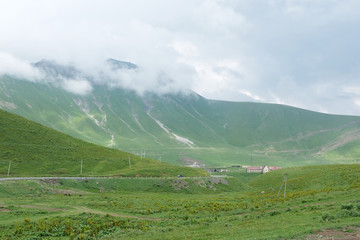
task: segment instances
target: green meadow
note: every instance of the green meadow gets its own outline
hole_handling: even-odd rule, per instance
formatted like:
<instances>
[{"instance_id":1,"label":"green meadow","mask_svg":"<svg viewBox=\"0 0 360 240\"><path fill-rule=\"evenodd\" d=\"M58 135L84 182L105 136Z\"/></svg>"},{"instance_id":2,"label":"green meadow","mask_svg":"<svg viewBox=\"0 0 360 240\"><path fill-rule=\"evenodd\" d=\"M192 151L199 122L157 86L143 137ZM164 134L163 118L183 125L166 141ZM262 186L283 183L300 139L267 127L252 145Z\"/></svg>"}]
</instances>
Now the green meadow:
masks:
<instances>
[{"instance_id":1,"label":"green meadow","mask_svg":"<svg viewBox=\"0 0 360 240\"><path fill-rule=\"evenodd\" d=\"M8 172L11 177L28 176L96 176L176 176L180 174L184 176L206 176L207 174L203 170L187 168L166 163L142 157L114 149L104 147L82 141L13 114L0 110L0 177L8 176Z\"/></svg>"},{"instance_id":2,"label":"green meadow","mask_svg":"<svg viewBox=\"0 0 360 240\"><path fill-rule=\"evenodd\" d=\"M242 169L232 168L224 177L182 178L126 178L81 180L48 180L4 181L0 182L0 239L305 239L308 235L324 229L333 229L344 232L350 226L358 230L360 226L360 165L339 165L285 168L262 175L246 173ZM286 175L287 179L285 198L283 186L277 198L280 187Z\"/></svg>"},{"instance_id":3,"label":"green meadow","mask_svg":"<svg viewBox=\"0 0 360 240\"><path fill-rule=\"evenodd\" d=\"M210 140L203 147L183 148L170 144L160 148L146 149L146 156L129 153L112 148L108 148L83 141L0 109L0 239L199 239L314 239L308 236L320 237L318 231L329 229L346 234L360 234L360 164L356 164L358 154L357 119L334 117L327 125L332 131L319 132L317 127L296 138L285 141L280 137L271 144L241 146L240 140L251 139L251 134L238 139L229 131L226 135L237 147L212 146L210 142L216 140L216 134L212 137L205 135L201 137ZM188 168L171 164L190 156L214 166L224 167L229 171L213 176L201 169ZM230 165L280 165L286 168L264 174L246 173L244 169ZM15 177L33 177L37 176L64 177L107 177L92 179L76 179L11 180L2 178ZM156 118L181 118L176 115L159 116L163 110L152 112ZM226 109L222 103L212 103L212 108ZM325 123L325 115L318 115L317 124ZM347 144L338 145L338 137L348 140ZM302 120L313 117L311 113L299 111L305 116ZM238 126L233 119L232 127L246 129L250 126ZM305 151L293 148L294 140ZM201 136L202 132L193 132L194 136ZM330 139L324 149L324 139ZM264 126L261 130L266 132L269 126ZM267 113L271 119L276 116L271 113ZM295 134L299 130L287 129ZM202 106L204 99L196 102ZM187 105L187 113L193 108ZM267 136L276 136L272 131ZM146 141L155 141L150 136ZM279 107L271 105L274 111ZM335 165L331 163L348 163ZM311 130L310 126L303 127Z\"/></svg>"}]
</instances>

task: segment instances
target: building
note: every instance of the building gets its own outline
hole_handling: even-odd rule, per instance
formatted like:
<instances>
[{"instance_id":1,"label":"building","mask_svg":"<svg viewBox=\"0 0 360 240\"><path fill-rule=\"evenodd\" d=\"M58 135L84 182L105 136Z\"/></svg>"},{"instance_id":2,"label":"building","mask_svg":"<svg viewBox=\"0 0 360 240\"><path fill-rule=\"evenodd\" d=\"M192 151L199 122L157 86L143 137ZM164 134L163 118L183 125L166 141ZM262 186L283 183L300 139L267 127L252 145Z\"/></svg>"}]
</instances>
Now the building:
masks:
<instances>
[{"instance_id":1,"label":"building","mask_svg":"<svg viewBox=\"0 0 360 240\"><path fill-rule=\"evenodd\" d=\"M248 167L246 171L248 173L261 173L263 174L268 172L272 170L266 165L262 166L264 167Z\"/></svg>"},{"instance_id":2,"label":"building","mask_svg":"<svg viewBox=\"0 0 360 240\"><path fill-rule=\"evenodd\" d=\"M265 165L262 169L262 172L263 174L269 172L270 170L270 168L269 167Z\"/></svg>"},{"instance_id":3,"label":"building","mask_svg":"<svg viewBox=\"0 0 360 240\"><path fill-rule=\"evenodd\" d=\"M246 171L248 173L262 173L262 167L248 167Z\"/></svg>"},{"instance_id":4,"label":"building","mask_svg":"<svg viewBox=\"0 0 360 240\"><path fill-rule=\"evenodd\" d=\"M269 167L270 171L274 170L278 170L282 168L280 167Z\"/></svg>"}]
</instances>

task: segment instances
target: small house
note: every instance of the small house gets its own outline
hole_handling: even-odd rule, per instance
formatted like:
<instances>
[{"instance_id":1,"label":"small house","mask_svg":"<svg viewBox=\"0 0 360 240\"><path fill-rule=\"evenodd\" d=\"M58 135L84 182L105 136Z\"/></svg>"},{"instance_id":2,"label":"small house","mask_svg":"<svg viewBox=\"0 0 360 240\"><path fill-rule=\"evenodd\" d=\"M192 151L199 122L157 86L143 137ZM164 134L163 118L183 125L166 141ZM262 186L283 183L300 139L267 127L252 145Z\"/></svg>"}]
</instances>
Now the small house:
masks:
<instances>
[{"instance_id":1,"label":"small house","mask_svg":"<svg viewBox=\"0 0 360 240\"><path fill-rule=\"evenodd\" d=\"M264 167L248 167L246 172L249 173L262 173L262 174L266 173L270 171L270 168L266 165L262 166Z\"/></svg>"}]
</instances>

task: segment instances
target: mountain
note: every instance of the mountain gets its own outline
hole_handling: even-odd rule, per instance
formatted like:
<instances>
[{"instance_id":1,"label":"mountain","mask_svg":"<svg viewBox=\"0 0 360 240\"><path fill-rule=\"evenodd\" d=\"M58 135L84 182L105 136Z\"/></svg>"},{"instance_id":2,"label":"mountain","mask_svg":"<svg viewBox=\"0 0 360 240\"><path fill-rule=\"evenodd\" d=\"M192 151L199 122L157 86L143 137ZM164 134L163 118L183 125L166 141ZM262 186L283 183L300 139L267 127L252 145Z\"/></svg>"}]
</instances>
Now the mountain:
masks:
<instances>
[{"instance_id":1,"label":"mountain","mask_svg":"<svg viewBox=\"0 0 360 240\"><path fill-rule=\"evenodd\" d=\"M130 62L121 61L110 58L106 60L106 63L110 65L113 70L126 69L137 69L138 67L134 64Z\"/></svg>"},{"instance_id":2,"label":"mountain","mask_svg":"<svg viewBox=\"0 0 360 240\"><path fill-rule=\"evenodd\" d=\"M83 176L114 176L175 176L179 174L186 176L200 176L206 174L198 169L186 168L136 156L125 152L100 146L82 141L13 114L0 110L0 135L1 139L0 150L0 175L4 176L8 174L8 167L10 164L10 176L52 176L56 175L65 176L79 176L82 170Z\"/></svg>"},{"instance_id":3,"label":"mountain","mask_svg":"<svg viewBox=\"0 0 360 240\"><path fill-rule=\"evenodd\" d=\"M360 157L360 151L357 147L360 142L360 117L323 114L282 105L244 102L232 102L208 100L193 92L160 95L149 93L139 96L134 91L117 88L110 88L105 85L93 83L93 91L86 95L77 95L64 90L54 82L38 83L2 76L0 80L0 107L70 135L87 141L168 162L182 164L179 160L190 163L201 161L207 165L218 166L234 164L241 165L268 165L291 166L337 163L352 163ZM48 61L43 61L34 65L54 78L67 78L86 75L71 67L64 67ZM135 64L110 59L106 62L116 69L138 69Z\"/></svg>"},{"instance_id":4,"label":"mountain","mask_svg":"<svg viewBox=\"0 0 360 240\"><path fill-rule=\"evenodd\" d=\"M81 73L81 72L74 67L72 66L65 66L58 64L54 61L44 59L40 61L33 64L32 65L36 68L40 69L45 73L47 77L52 77L56 78L61 77L70 78L74 78L82 74Z\"/></svg>"}]
</instances>

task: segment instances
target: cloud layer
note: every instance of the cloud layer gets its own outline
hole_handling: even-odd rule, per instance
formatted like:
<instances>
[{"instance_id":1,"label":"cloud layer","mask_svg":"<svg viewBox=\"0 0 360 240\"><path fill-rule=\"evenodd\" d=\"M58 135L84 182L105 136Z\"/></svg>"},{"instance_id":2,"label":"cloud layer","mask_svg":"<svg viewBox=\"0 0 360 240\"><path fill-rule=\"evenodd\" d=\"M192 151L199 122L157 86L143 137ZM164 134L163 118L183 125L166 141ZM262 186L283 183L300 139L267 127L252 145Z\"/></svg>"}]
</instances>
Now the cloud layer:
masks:
<instances>
[{"instance_id":1,"label":"cloud layer","mask_svg":"<svg viewBox=\"0 0 360 240\"><path fill-rule=\"evenodd\" d=\"M0 76L3 75L8 75L16 78L25 79L31 81L36 81L42 78L43 77L40 71L34 68L28 63L20 60L10 54L2 52L0 52Z\"/></svg>"},{"instance_id":2,"label":"cloud layer","mask_svg":"<svg viewBox=\"0 0 360 240\"><path fill-rule=\"evenodd\" d=\"M360 60L359 33L360 18L358 11L360 4L359 0L257 0L195 0L175 1L157 0L153 1L137 0L127 2L111 0L106 1L84 0L73 1L69 0L37 1L14 0L3 2L0 9L0 75L5 73L28 78L34 81L39 78L39 74L25 63L35 62L41 59L53 59L62 64L71 64L93 76L102 71L106 73L106 78L97 78L111 86L130 88L139 92L150 91L167 92L190 88L206 97L211 98L238 101L255 101L281 103L323 112L360 115ZM107 57L135 63L139 66L139 71L121 71L112 73L105 70L104 61ZM90 83L84 79L66 79L61 83L64 88L80 94L85 94L93 89Z\"/></svg>"}]
</instances>

